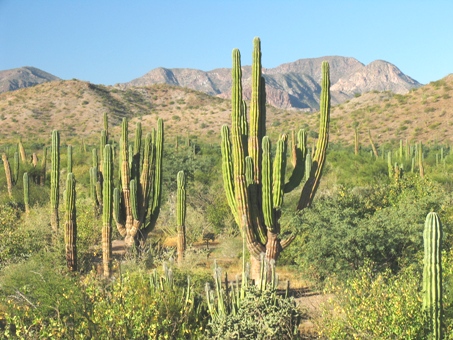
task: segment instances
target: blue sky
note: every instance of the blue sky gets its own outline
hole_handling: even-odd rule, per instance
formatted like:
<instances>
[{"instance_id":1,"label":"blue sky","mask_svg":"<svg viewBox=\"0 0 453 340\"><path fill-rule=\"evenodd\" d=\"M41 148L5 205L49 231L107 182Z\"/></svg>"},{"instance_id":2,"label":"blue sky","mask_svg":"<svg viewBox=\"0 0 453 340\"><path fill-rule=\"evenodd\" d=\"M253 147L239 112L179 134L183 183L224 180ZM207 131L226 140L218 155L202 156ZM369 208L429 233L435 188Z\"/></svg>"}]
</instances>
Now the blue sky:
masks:
<instances>
[{"instance_id":1,"label":"blue sky","mask_svg":"<svg viewBox=\"0 0 453 340\"><path fill-rule=\"evenodd\" d=\"M253 36L259 36L262 42L263 66L269 68L299 59L332 55L353 57L365 64L380 59L393 63L406 74L423 83L437 80L453 72L453 0L326 0L322 1L312 0L191 0L129 0L0 0L0 71L25 66L34 66L63 79L75 78L106 85L130 81L157 67L202 69L206 71L221 67L231 67L231 49L238 47L241 51L243 65L250 65Z\"/></svg>"}]
</instances>

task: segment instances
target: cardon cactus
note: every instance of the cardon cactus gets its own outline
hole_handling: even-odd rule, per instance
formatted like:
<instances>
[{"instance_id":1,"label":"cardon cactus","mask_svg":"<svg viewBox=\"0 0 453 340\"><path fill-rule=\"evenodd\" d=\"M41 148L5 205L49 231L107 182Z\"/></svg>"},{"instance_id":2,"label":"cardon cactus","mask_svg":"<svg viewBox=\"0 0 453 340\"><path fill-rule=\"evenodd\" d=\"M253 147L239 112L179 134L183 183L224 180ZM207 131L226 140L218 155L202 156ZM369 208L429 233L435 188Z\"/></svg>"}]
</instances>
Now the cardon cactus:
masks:
<instances>
[{"instance_id":1,"label":"cardon cactus","mask_svg":"<svg viewBox=\"0 0 453 340\"><path fill-rule=\"evenodd\" d=\"M64 236L65 244L66 258L67 266L70 271L77 271L77 250L76 241L77 235L76 212L76 208L75 204L76 200L75 178L73 173L68 173L67 177L65 194L66 194L65 204L66 208L65 215L65 232Z\"/></svg>"},{"instance_id":2,"label":"cardon cactus","mask_svg":"<svg viewBox=\"0 0 453 340\"><path fill-rule=\"evenodd\" d=\"M103 196L103 210L102 219L103 223L102 228L102 240L103 262L103 269L105 278L111 276L111 258L112 254L111 237L111 224L113 204L112 200L113 198L113 170L112 149L110 145L106 144L104 148L103 157L103 188L102 192Z\"/></svg>"},{"instance_id":3,"label":"cardon cactus","mask_svg":"<svg viewBox=\"0 0 453 340\"><path fill-rule=\"evenodd\" d=\"M51 156L51 191L50 195L51 215L51 226L54 233L57 233L59 228L59 215L58 211L59 205L59 189L60 167L60 150L59 152L60 140L59 133L56 129L52 133Z\"/></svg>"},{"instance_id":4,"label":"cardon cactus","mask_svg":"<svg viewBox=\"0 0 453 340\"><path fill-rule=\"evenodd\" d=\"M186 184L184 171L179 171L177 175L177 207L176 211L177 221L177 249L178 263L181 264L183 260L184 256L184 252L186 247L186 232L185 227L186 205L186 192L185 188Z\"/></svg>"},{"instance_id":5,"label":"cardon cactus","mask_svg":"<svg viewBox=\"0 0 453 340\"><path fill-rule=\"evenodd\" d=\"M252 269L252 278L259 280L259 259L261 253L265 253L268 261L277 259L281 251L294 239L294 235L284 240L280 240L280 217L284 193L296 188L304 176L306 146L304 142L299 144L300 152L292 152L300 157L292 157L295 164L294 170L300 173L290 176L290 182L284 183L286 166L287 136L282 133L276 145L276 153L273 162L270 157L271 143L266 135L265 118L265 84L261 72L261 51L259 38L255 38L252 63L252 88L249 125L247 118L246 106L242 98L242 75L239 50L233 50L232 86L232 118L231 131L226 125L221 128L222 142L222 169L227 200L240 230L245 234L248 249L251 255ZM328 141L328 127L330 107L330 96L329 65L325 61L322 65L322 89L320 99L320 125L319 136L308 179L304 184L297 207L298 211L311 205L319 183L324 163Z\"/></svg>"},{"instance_id":6,"label":"cardon cactus","mask_svg":"<svg viewBox=\"0 0 453 340\"><path fill-rule=\"evenodd\" d=\"M154 228L160 209L162 177L163 135L163 121L159 118L157 123L158 127L157 130L147 134L143 148L143 155L137 148L135 154L130 157L129 153L128 134L128 123L126 119L123 119L122 128L122 133L120 147L120 168L121 188L114 188L114 218L120 235L124 237L126 246L130 246L134 245L139 246L145 241L149 232ZM131 164L135 164L134 169L131 171ZM141 167L141 173L137 172Z\"/></svg>"},{"instance_id":7,"label":"cardon cactus","mask_svg":"<svg viewBox=\"0 0 453 340\"><path fill-rule=\"evenodd\" d=\"M430 322L430 330L432 334L432 339L442 339L442 269L441 256L442 234L442 226L438 215L431 211L426 218L423 236L424 240L424 260L423 283L423 306L428 318Z\"/></svg>"}]
</instances>

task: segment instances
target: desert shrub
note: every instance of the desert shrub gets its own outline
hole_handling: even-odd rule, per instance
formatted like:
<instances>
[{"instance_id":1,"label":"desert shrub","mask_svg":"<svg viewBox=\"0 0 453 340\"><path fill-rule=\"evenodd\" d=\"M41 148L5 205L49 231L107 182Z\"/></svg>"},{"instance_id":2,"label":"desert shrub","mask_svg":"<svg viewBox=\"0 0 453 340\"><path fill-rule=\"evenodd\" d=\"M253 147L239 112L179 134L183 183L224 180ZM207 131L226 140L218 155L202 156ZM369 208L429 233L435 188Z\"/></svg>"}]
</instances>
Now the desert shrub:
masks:
<instances>
[{"instance_id":1,"label":"desert shrub","mask_svg":"<svg viewBox=\"0 0 453 340\"><path fill-rule=\"evenodd\" d=\"M276 295L275 291L271 289L260 290L257 286L252 285L248 287L238 309L235 313L227 313L211 320L208 326L207 333L207 339L298 339L297 329L302 315L301 311L297 308L293 298L288 298Z\"/></svg>"},{"instance_id":2,"label":"desert shrub","mask_svg":"<svg viewBox=\"0 0 453 340\"><path fill-rule=\"evenodd\" d=\"M451 202L450 195L437 184L424 179L408 178L398 183L368 188L341 189L335 194L317 199L312 208L307 210L300 217L299 236L281 256L288 262L288 257L300 266L300 270L316 281L321 281L333 274L343 278L361 267L367 260L375 263L378 270L389 268L396 273L401 267L416 261L416 254L421 250L423 225L426 214L430 211L436 211L441 215L444 223L445 249L451 248L452 236L451 220L448 213Z\"/></svg>"},{"instance_id":3,"label":"desert shrub","mask_svg":"<svg viewBox=\"0 0 453 340\"><path fill-rule=\"evenodd\" d=\"M372 265L367 264L351 278L342 284L331 280L327 286L327 291L335 295L322 307L322 314L317 321L317 325L319 334L329 339L426 339L426 325L422 307L421 284L421 270L415 266L407 268L395 276L388 271L381 273L376 273Z\"/></svg>"}]
</instances>

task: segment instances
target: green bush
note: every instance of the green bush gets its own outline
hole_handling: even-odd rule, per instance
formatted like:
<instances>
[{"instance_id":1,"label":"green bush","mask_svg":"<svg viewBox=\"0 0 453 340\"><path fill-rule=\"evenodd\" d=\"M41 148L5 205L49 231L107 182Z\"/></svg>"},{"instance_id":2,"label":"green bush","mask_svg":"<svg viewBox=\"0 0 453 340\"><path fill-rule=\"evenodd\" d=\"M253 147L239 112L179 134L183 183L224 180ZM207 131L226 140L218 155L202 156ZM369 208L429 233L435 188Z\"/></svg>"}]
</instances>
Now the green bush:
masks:
<instances>
[{"instance_id":1,"label":"green bush","mask_svg":"<svg viewBox=\"0 0 453 340\"><path fill-rule=\"evenodd\" d=\"M319 334L329 339L423 339L427 339L426 326L422 305L421 286L421 268L411 267L407 268L395 276L388 271L376 275L373 266L367 264L352 278L343 283L336 283L332 280L327 286L327 292L335 295L323 306L322 314L316 322Z\"/></svg>"}]
</instances>

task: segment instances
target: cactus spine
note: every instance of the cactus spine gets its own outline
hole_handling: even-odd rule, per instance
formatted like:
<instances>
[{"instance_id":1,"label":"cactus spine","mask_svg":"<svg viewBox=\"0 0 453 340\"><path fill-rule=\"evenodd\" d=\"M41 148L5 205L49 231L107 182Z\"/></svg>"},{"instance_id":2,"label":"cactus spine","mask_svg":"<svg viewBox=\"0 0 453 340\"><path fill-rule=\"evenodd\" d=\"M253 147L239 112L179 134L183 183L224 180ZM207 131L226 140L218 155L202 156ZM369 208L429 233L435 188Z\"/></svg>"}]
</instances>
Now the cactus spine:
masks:
<instances>
[{"instance_id":1,"label":"cactus spine","mask_svg":"<svg viewBox=\"0 0 453 340\"><path fill-rule=\"evenodd\" d=\"M60 173L59 175L60 167L60 154L59 150L60 140L59 133L56 129L52 133L51 156L51 192L50 196L51 212L51 226L54 233L57 233L59 228L59 216L58 212L59 202L59 183Z\"/></svg>"},{"instance_id":2,"label":"cactus spine","mask_svg":"<svg viewBox=\"0 0 453 340\"><path fill-rule=\"evenodd\" d=\"M113 170L112 149L110 145L106 144L104 148L103 158L104 162L103 167L103 212L102 219L103 223L102 230L102 240L103 262L103 269L105 278L111 276L111 258L112 254L111 237L111 224L113 204L112 202L113 194Z\"/></svg>"},{"instance_id":3,"label":"cactus spine","mask_svg":"<svg viewBox=\"0 0 453 340\"><path fill-rule=\"evenodd\" d=\"M265 88L264 79L261 75L261 51L259 38L255 38L252 65L252 91L250 109L250 125L248 125L246 107L242 99L242 76L239 50L233 49L232 88L232 113L231 134L227 125L221 128L222 142L222 170L227 200L236 222L245 236L252 263L252 278L259 280L259 259L261 253L266 253L266 260L277 260L279 253L294 239L294 235L285 240L280 240L280 218L284 192L289 192L297 186L304 176L305 157L293 157L296 164L289 183L284 184L286 164L287 135L281 135L276 145L277 149L273 163L270 158L270 140L265 135ZM328 126L330 106L329 83L329 65L323 62L322 90L320 104L321 119L319 137L310 175L302 190L297 209L303 209L310 205L318 186L324 162L328 139ZM302 131L297 151L292 154L297 156L306 154L306 146ZM294 183L293 178L298 178L298 183Z\"/></svg>"},{"instance_id":4,"label":"cactus spine","mask_svg":"<svg viewBox=\"0 0 453 340\"><path fill-rule=\"evenodd\" d=\"M423 290L424 294L423 301L423 305L430 323L430 329L432 333L433 339L442 339L442 273L441 254L442 232L442 226L437 213L431 212L426 216L425 225L423 236L424 240L424 260L423 283Z\"/></svg>"},{"instance_id":5,"label":"cactus spine","mask_svg":"<svg viewBox=\"0 0 453 340\"><path fill-rule=\"evenodd\" d=\"M23 184L24 200L25 212L28 214L30 210L29 205L29 179L28 174L26 171L23 175Z\"/></svg>"},{"instance_id":6,"label":"cactus spine","mask_svg":"<svg viewBox=\"0 0 453 340\"><path fill-rule=\"evenodd\" d=\"M12 193L13 181L12 176L11 169L6 153L3 153L2 155L2 159L4 166L6 180L8 193L9 197L12 198Z\"/></svg>"},{"instance_id":7,"label":"cactus spine","mask_svg":"<svg viewBox=\"0 0 453 340\"><path fill-rule=\"evenodd\" d=\"M159 118L157 124L157 134L154 130L152 134L148 133L146 137L145 144L143 148L143 159L138 149L136 154L129 158L128 135L128 123L126 119L123 119L122 128L122 133L120 149L120 168L121 188L114 188L114 218L120 235L124 237L127 246L140 245L145 241L149 232L154 228L160 209L162 177L163 135L163 121ZM131 170L129 161L130 159L142 165L140 174Z\"/></svg>"},{"instance_id":8,"label":"cactus spine","mask_svg":"<svg viewBox=\"0 0 453 340\"><path fill-rule=\"evenodd\" d=\"M70 271L77 271L77 252L76 239L77 235L76 216L76 208L75 203L76 199L75 180L73 173L68 173L67 177L66 188L66 197L65 202L66 206L65 217L65 242L66 258L67 266Z\"/></svg>"},{"instance_id":9,"label":"cactus spine","mask_svg":"<svg viewBox=\"0 0 453 340\"><path fill-rule=\"evenodd\" d=\"M177 246L178 264L182 264L184 256L184 252L186 247L186 232L185 227L186 205L186 192L185 188L186 184L184 171L179 171L177 175L177 209L176 213L177 217Z\"/></svg>"}]
</instances>

